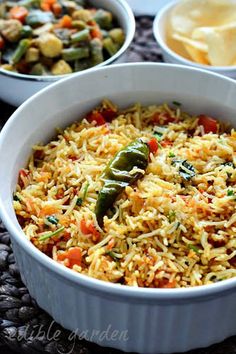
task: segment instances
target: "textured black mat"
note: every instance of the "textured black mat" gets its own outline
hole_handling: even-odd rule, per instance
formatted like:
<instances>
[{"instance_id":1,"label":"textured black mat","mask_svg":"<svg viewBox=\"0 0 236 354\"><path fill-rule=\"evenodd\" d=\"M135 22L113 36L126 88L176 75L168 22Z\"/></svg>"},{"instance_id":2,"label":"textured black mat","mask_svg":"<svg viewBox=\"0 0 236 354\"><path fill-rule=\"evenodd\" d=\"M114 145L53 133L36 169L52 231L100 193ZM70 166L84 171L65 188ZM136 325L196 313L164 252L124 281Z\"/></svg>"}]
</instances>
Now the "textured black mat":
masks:
<instances>
[{"instance_id":1,"label":"textured black mat","mask_svg":"<svg viewBox=\"0 0 236 354\"><path fill-rule=\"evenodd\" d=\"M98 346L78 339L71 335L71 333L55 323L52 318L39 308L35 302L30 296L27 290L21 281L11 248L9 235L0 220L0 354L12 354L10 348L15 351L22 354L26 353L33 354L40 353L63 354L115 354L121 353L120 351L98 347ZM152 19L148 17L137 18L137 29L135 39L128 53L128 61L160 61L162 60L159 48L158 48L152 35ZM236 354L236 337L232 337L224 342L210 347L210 348L191 351L187 354ZM0 101L0 128L14 109Z\"/></svg>"}]
</instances>

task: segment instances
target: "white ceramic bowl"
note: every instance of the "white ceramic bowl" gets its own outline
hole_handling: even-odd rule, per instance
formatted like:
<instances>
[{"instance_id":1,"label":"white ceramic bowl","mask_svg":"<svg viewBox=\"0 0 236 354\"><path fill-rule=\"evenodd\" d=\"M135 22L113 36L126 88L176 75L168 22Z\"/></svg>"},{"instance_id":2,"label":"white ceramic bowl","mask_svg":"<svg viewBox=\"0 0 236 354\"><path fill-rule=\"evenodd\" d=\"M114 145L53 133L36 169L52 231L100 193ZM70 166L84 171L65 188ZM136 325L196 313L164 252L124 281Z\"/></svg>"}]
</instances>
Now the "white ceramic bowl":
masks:
<instances>
[{"instance_id":1,"label":"white ceramic bowl","mask_svg":"<svg viewBox=\"0 0 236 354\"><path fill-rule=\"evenodd\" d=\"M27 99L43 88L60 79L73 74L56 76L49 75L47 76L41 76L27 75L11 72L0 68L0 99L9 103L14 106L18 106ZM125 53L133 39L135 31L135 21L133 13L130 7L125 0L108 1L106 0L91 0L90 3L95 7L100 7L108 10L112 12L116 18L119 24L124 30L126 35L125 42L117 53L105 61L95 67L108 65L115 62L125 62ZM93 70L94 68L86 69L86 71Z\"/></svg>"},{"instance_id":2,"label":"white ceramic bowl","mask_svg":"<svg viewBox=\"0 0 236 354\"><path fill-rule=\"evenodd\" d=\"M106 282L90 278L72 271L54 261L42 253L27 240L17 221L12 204L12 196L17 180L19 169L26 165L32 145L40 141L47 142L53 136L55 127L66 126L99 103L105 97L124 107L138 101L144 104L178 101L182 103L185 110L197 114L204 113L219 117L236 126L236 84L233 80L202 70L182 66L150 63L140 63L109 66L71 76L44 89L19 107L6 124L0 135L0 211L1 217L11 236L14 253L24 282L39 305L64 327L73 330L79 330L87 334L86 338L105 346L109 346L128 351L148 354L182 352L193 348L206 346L224 339L236 333L236 278L210 285L183 289L154 289L130 287ZM111 334L113 330L118 331L119 336L112 340Z\"/></svg>"},{"instance_id":3,"label":"white ceramic bowl","mask_svg":"<svg viewBox=\"0 0 236 354\"><path fill-rule=\"evenodd\" d=\"M157 14L154 20L153 26L153 30L154 36L157 42L161 48L163 56L165 62L169 63L185 65L207 70L216 73L227 76L232 78L236 78L236 66L215 66L205 65L199 64L185 58L178 54L167 45L166 40L166 26L168 17L172 9L180 0L176 1L173 1L162 8Z\"/></svg>"}]
</instances>

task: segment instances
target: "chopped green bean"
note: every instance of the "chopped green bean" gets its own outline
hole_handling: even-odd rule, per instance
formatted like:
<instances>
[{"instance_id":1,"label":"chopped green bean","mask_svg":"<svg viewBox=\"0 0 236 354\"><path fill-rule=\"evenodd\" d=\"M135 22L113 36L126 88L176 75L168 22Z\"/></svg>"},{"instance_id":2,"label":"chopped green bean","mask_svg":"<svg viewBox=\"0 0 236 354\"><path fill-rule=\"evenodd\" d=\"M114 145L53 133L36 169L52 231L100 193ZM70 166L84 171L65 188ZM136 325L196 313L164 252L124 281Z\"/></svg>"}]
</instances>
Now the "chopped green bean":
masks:
<instances>
[{"instance_id":1,"label":"chopped green bean","mask_svg":"<svg viewBox=\"0 0 236 354\"><path fill-rule=\"evenodd\" d=\"M32 36L33 32L32 28L28 25L26 25L22 27L21 32L21 37L25 38L29 38L28 37Z\"/></svg>"},{"instance_id":2,"label":"chopped green bean","mask_svg":"<svg viewBox=\"0 0 236 354\"><path fill-rule=\"evenodd\" d=\"M83 41L86 41L90 39L90 32L87 28L83 30L75 33L71 35L71 43L75 43Z\"/></svg>"},{"instance_id":3,"label":"chopped green bean","mask_svg":"<svg viewBox=\"0 0 236 354\"><path fill-rule=\"evenodd\" d=\"M73 61L75 60L89 57L89 48L87 47L79 48L67 48L62 50L62 59L66 61Z\"/></svg>"},{"instance_id":4,"label":"chopped green bean","mask_svg":"<svg viewBox=\"0 0 236 354\"><path fill-rule=\"evenodd\" d=\"M89 68L93 65L90 59L89 58L87 59L76 60L74 63L74 70L75 72L80 71L82 71Z\"/></svg>"},{"instance_id":5,"label":"chopped green bean","mask_svg":"<svg viewBox=\"0 0 236 354\"><path fill-rule=\"evenodd\" d=\"M75 20L73 21L72 22L72 27L74 28L78 28L76 29L82 30L86 28L86 23L84 21L80 20Z\"/></svg>"},{"instance_id":6,"label":"chopped green bean","mask_svg":"<svg viewBox=\"0 0 236 354\"><path fill-rule=\"evenodd\" d=\"M11 58L11 63L15 64L19 62L22 57L26 52L30 45L30 41L27 39L22 39L19 43L12 57Z\"/></svg>"},{"instance_id":7,"label":"chopped green bean","mask_svg":"<svg viewBox=\"0 0 236 354\"><path fill-rule=\"evenodd\" d=\"M95 65L99 64L104 61L103 50L102 46L102 42L97 38L95 38L91 41L90 45L91 51L91 56L93 65Z\"/></svg>"},{"instance_id":8,"label":"chopped green bean","mask_svg":"<svg viewBox=\"0 0 236 354\"><path fill-rule=\"evenodd\" d=\"M109 12L102 9L98 9L100 10L97 10L93 18L96 22L102 29L106 29L107 30L111 29L112 25L112 14Z\"/></svg>"}]
</instances>

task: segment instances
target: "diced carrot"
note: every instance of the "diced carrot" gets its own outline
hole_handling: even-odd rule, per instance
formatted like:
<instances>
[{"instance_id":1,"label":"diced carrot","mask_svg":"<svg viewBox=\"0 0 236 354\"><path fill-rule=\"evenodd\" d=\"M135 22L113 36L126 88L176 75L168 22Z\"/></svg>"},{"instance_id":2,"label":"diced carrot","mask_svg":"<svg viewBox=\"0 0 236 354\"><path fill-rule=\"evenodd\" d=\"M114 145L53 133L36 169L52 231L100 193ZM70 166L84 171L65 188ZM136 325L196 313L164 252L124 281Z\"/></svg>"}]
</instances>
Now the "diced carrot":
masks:
<instances>
[{"instance_id":1,"label":"diced carrot","mask_svg":"<svg viewBox=\"0 0 236 354\"><path fill-rule=\"evenodd\" d=\"M40 213L39 213L41 217L43 217L55 214L58 212L58 208L56 206L50 205L45 205L40 211Z\"/></svg>"},{"instance_id":2,"label":"diced carrot","mask_svg":"<svg viewBox=\"0 0 236 354\"><path fill-rule=\"evenodd\" d=\"M60 262L64 262L64 263L67 267L71 268L75 265L81 265L82 255L81 249L78 247L73 247L75 248L70 248L69 250L62 253L59 253L57 256L57 260Z\"/></svg>"},{"instance_id":3,"label":"diced carrot","mask_svg":"<svg viewBox=\"0 0 236 354\"><path fill-rule=\"evenodd\" d=\"M87 118L88 122L90 122L90 123L94 121L95 121L97 126L98 126L102 125L106 123L106 121L103 115L97 111L92 111L94 112L89 113L86 118Z\"/></svg>"},{"instance_id":4,"label":"diced carrot","mask_svg":"<svg viewBox=\"0 0 236 354\"><path fill-rule=\"evenodd\" d=\"M173 144L173 142L169 140L163 140L161 143L162 146L165 147L172 146Z\"/></svg>"},{"instance_id":5,"label":"diced carrot","mask_svg":"<svg viewBox=\"0 0 236 354\"><path fill-rule=\"evenodd\" d=\"M2 36L0 36L0 50L4 48L5 44L5 42Z\"/></svg>"},{"instance_id":6,"label":"diced carrot","mask_svg":"<svg viewBox=\"0 0 236 354\"><path fill-rule=\"evenodd\" d=\"M92 29L90 30L90 34L92 38L95 38L102 39L103 37L102 33L98 25L94 25Z\"/></svg>"},{"instance_id":7,"label":"diced carrot","mask_svg":"<svg viewBox=\"0 0 236 354\"><path fill-rule=\"evenodd\" d=\"M158 286L158 287L163 288L175 288L176 284L176 281L175 280L171 281L170 281L167 279L161 279L157 282L159 283Z\"/></svg>"},{"instance_id":8,"label":"diced carrot","mask_svg":"<svg viewBox=\"0 0 236 354\"><path fill-rule=\"evenodd\" d=\"M218 129L217 121L213 118L209 116L205 115L199 115L198 124L202 126L203 126L204 130L205 133L207 134L211 132L213 133L217 133Z\"/></svg>"},{"instance_id":9,"label":"diced carrot","mask_svg":"<svg viewBox=\"0 0 236 354\"><path fill-rule=\"evenodd\" d=\"M10 18L18 20L23 23L24 22L27 15L28 15L28 11L25 7L21 6L14 6L14 8L13 6L9 12L10 16Z\"/></svg>"},{"instance_id":10,"label":"diced carrot","mask_svg":"<svg viewBox=\"0 0 236 354\"><path fill-rule=\"evenodd\" d=\"M82 253L80 248L79 247L75 247L70 249L69 248L67 258L69 259L70 263L70 267L73 267L75 265L81 265Z\"/></svg>"},{"instance_id":11,"label":"diced carrot","mask_svg":"<svg viewBox=\"0 0 236 354\"><path fill-rule=\"evenodd\" d=\"M52 7L57 1L58 0L42 0L40 4L41 9L44 11L51 11Z\"/></svg>"},{"instance_id":12,"label":"diced carrot","mask_svg":"<svg viewBox=\"0 0 236 354\"><path fill-rule=\"evenodd\" d=\"M94 225L91 222L87 224L85 219L82 219L80 223L80 228L83 234L88 235L92 235L92 239L95 243L96 242L100 240L100 234L99 232Z\"/></svg>"},{"instance_id":13,"label":"diced carrot","mask_svg":"<svg viewBox=\"0 0 236 354\"><path fill-rule=\"evenodd\" d=\"M47 2L42 2L40 7L41 7L42 10L46 12L50 11L50 4L46 3Z\"/></svg>"},{"instance_id":14,"label":"diced carrot","mask_svg":"<svg viewBox=\"0 0 236 354\"><path fill-rule=\"evenodd\" d=\"M57 16L61 15L62 11L62 6L58 3L54 3L52 6L52 10L55 16Z\"/></svg>"},{"instance_id":15,"label":"diced carrot","mask_svg":"<svg viewBox=\"0 0 236 354\"><path fill-rule=\"evenodd\" d=\"M158 150L158 143L156 139L154 138L152 138L148 143L149 148L151 153L155 154Z\"/></svg>"},{"instance_id":16,"label":"diced carrot","mask_svg":"<svg viewBox=\"0 0 236 354\"><path fill-rule=\"evenodd\" d=\"M72 26L72 18L68 15L64 15L60 20L58 24L59 27L66 28L71 28Z\"/></svg>"}]
</instances>

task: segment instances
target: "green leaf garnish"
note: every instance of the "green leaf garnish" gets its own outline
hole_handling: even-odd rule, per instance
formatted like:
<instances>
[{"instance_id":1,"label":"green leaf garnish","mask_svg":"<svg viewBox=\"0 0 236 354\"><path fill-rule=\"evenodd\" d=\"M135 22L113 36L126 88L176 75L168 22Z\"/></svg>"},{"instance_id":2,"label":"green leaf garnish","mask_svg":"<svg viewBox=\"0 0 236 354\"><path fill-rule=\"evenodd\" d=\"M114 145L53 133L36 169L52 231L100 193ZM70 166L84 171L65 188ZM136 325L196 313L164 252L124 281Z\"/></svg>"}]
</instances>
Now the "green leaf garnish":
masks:
<instances>
[{"instance_id":1,"label":"green leaf garnish","mask_svg":"<svg viewBox=\"0 0 236 354\"><path fill-rule=\"evenodd\" d=\"M229 189L228 191L227 189L227 196L234 196L235 192L234 194L234 191Z\"/></svg>"},{"instance_id":2,"label":"green leaf garnish","mask_svg":"<svg viewBox=\"0 0 236 354\"><path fill-rule=\"evenodd\" d=\"M62 232L65 228L63 225L62 227L61 227L53 232L47 233L43 235L40 237L39 238L40 243L42 241L44 241Z\"/></svg>"}]
</instances>

